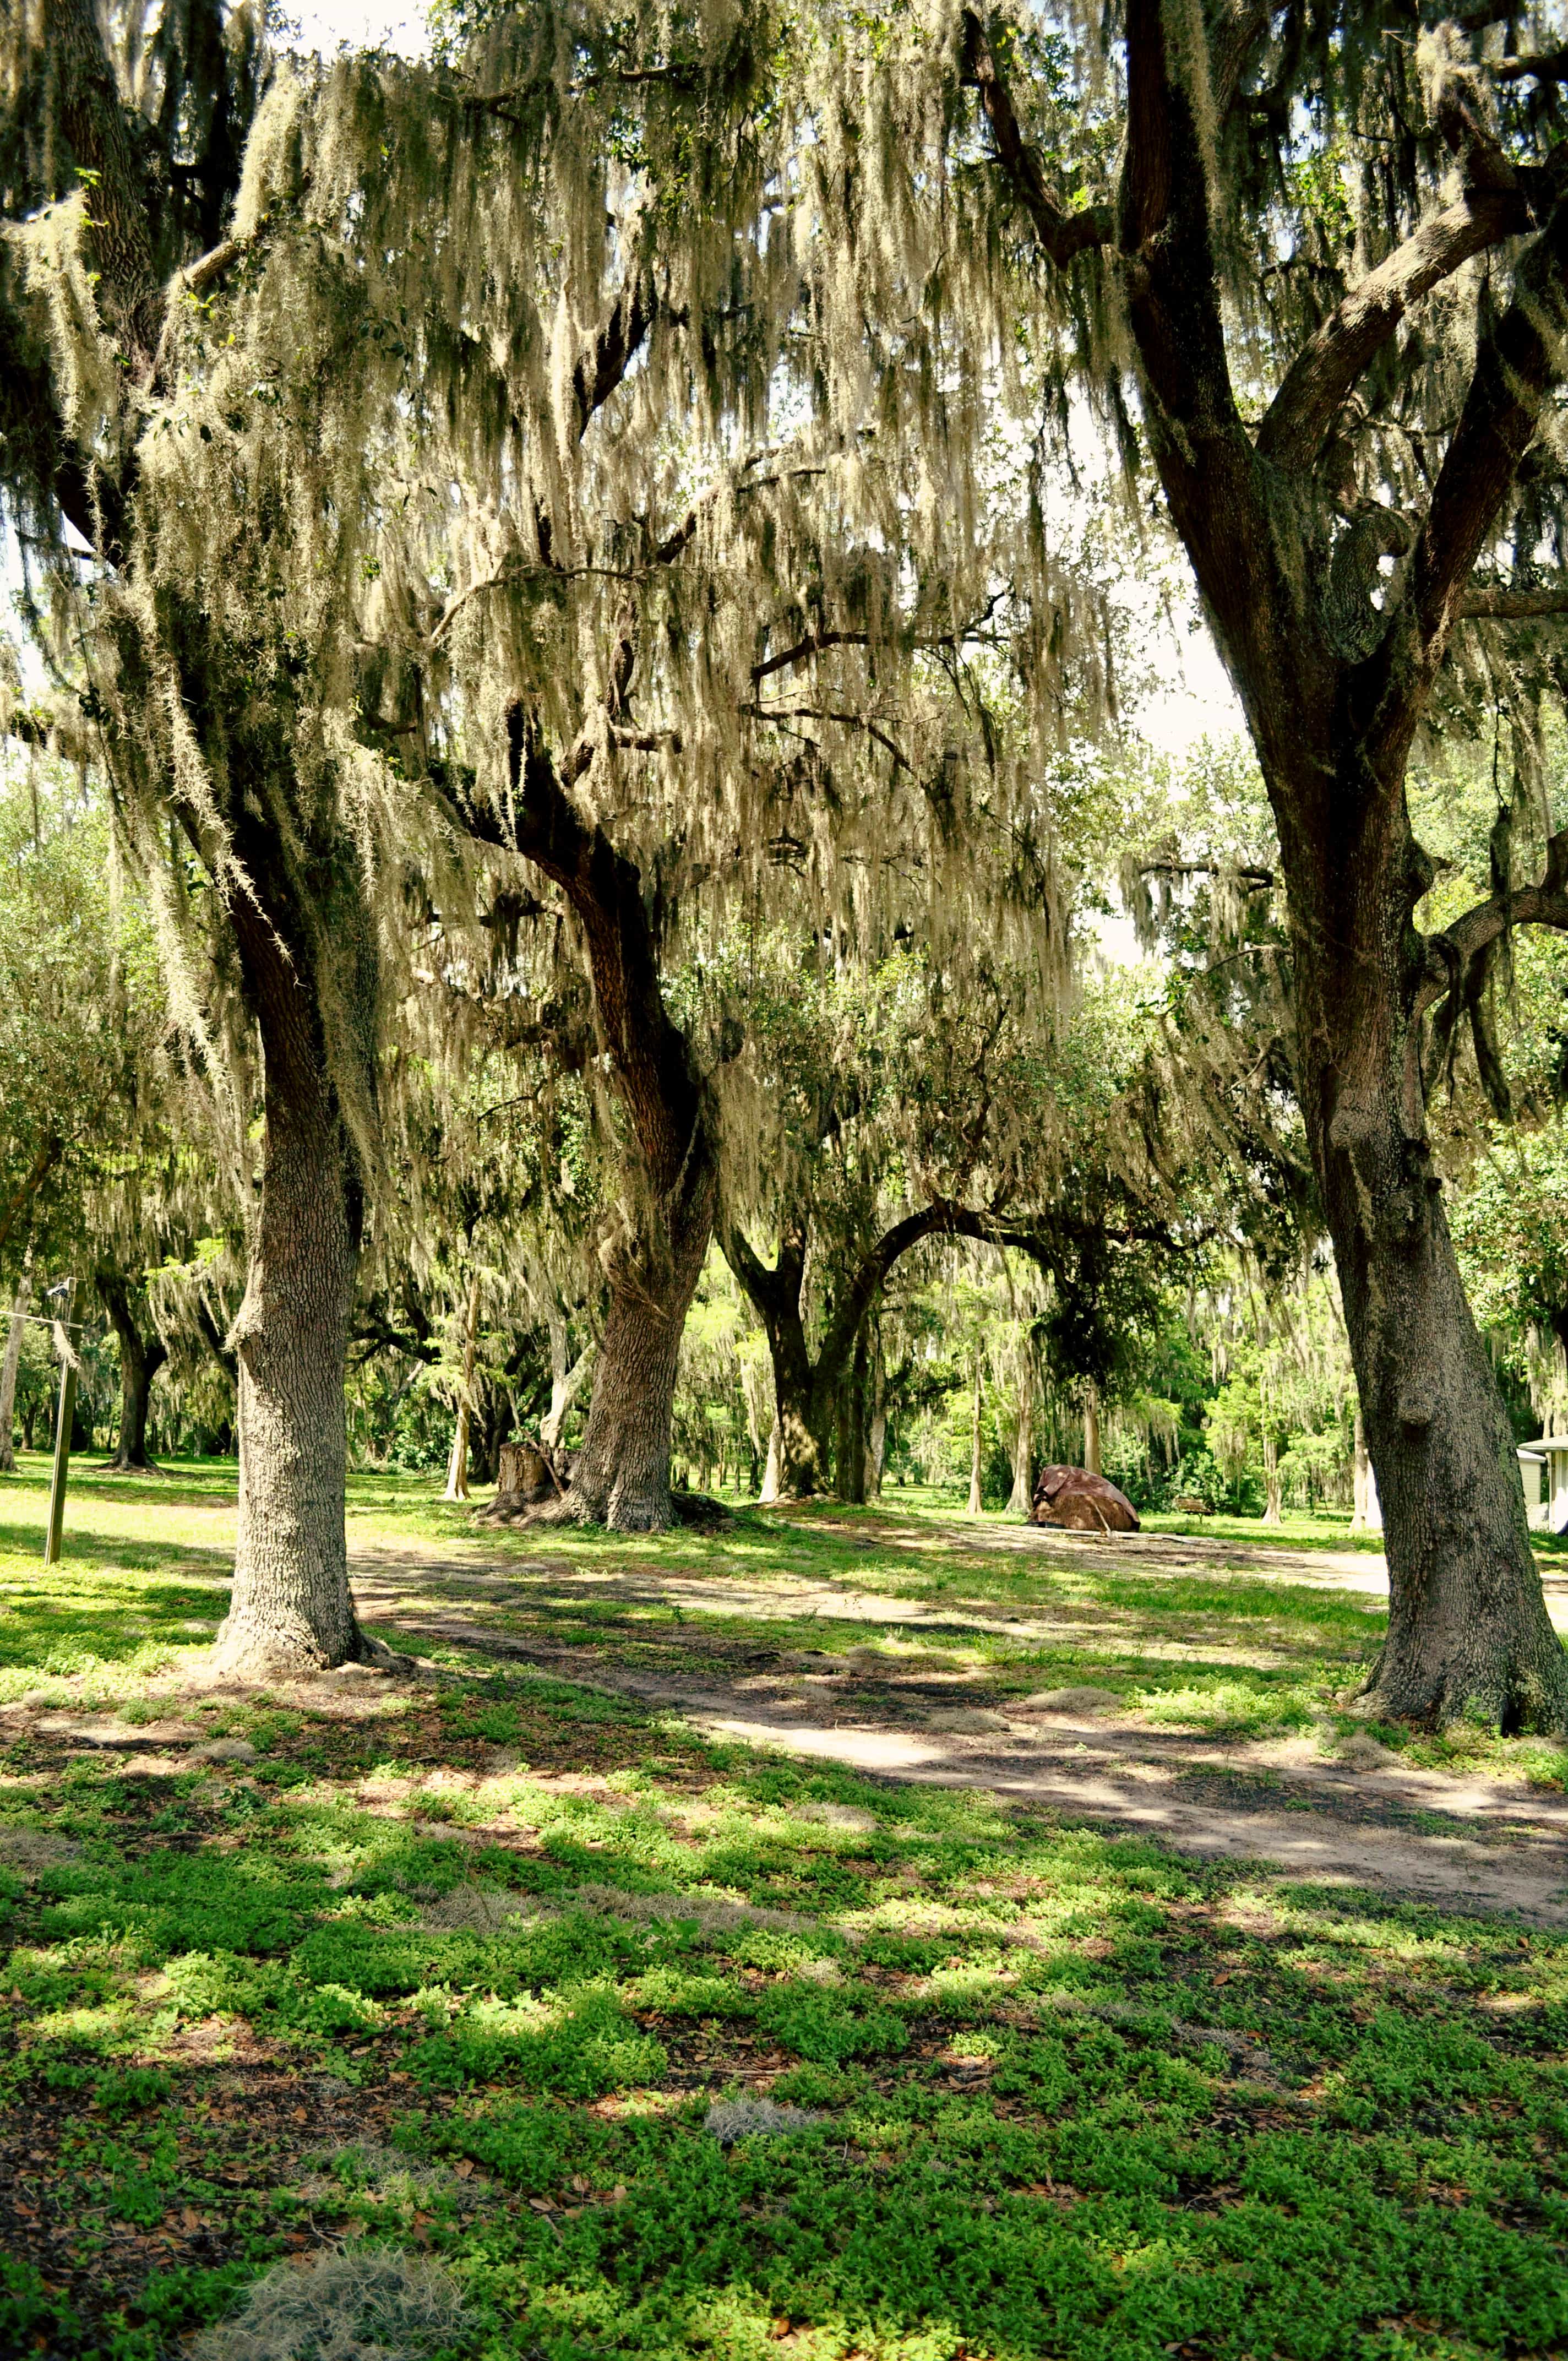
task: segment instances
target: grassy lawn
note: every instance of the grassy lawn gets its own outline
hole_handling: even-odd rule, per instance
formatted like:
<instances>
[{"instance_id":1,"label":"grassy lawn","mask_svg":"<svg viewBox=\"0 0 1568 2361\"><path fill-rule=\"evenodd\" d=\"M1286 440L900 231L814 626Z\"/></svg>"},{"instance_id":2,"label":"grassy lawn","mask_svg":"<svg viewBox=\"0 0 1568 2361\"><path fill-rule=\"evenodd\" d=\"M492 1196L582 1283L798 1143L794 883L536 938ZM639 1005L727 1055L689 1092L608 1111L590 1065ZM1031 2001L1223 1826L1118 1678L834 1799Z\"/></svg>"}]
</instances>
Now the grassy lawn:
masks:
<instances>
[{"instance_id":1,"label":"grassy lawn","mask_svg":"<svg viewBox=\"0 0 1568 2361\"><path fill-rule=\"evenodd\" d=\"M45 1469L0 1484L0 1700L12 1700L0 1784L0 2355L306 2356L360 2306L380 2307L360 2354L650 2361L1445 2361L1568 2349L1568 1938L1182 1859L972 1793L905 1787L701 1740L676 1720L570 1681L506 1672L474 1648L433 1646L434 1678L344 1676L274 1697L171 1691L170 1675L218 1621L232 1523L232 1467L73 1483L64 1565L39 1565ZM514 1634L700 1668L806 1650L874 1651L892 1697L911 1664L984 1704L1070 1682L1099 1684L1155 1724L1337 1732L1343 1694L1377 1640L1376 1599L1223 1564L1133 1570L1091 1549L1044 1568L936 1500L742 1520L725 1536L476 1535L423 1480L356 1478L353 1545L500 1572L487 1615ZM1421 1757L1557 1782L1563 1757L1464 1736ZM118 1708L120 1744L91 1744L70 1722L88 1706ZM656 1570L686 1585L677 1609L636 1590Z\"/></svg>"}]
</instances>

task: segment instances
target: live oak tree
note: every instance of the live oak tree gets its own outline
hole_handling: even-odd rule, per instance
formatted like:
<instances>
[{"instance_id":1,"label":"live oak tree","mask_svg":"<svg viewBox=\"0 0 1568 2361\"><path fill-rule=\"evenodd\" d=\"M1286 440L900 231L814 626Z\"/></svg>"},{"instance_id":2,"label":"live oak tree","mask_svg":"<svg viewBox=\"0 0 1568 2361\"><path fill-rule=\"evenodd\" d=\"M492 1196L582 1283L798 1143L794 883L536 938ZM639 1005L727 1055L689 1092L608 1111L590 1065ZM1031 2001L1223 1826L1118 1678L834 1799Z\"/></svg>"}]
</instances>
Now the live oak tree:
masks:
<instances>
[{"instance_id":1,"label":"live oak tree","mask_svg":"<svg viewBox=\"0 0 1568 2361\"><path fill-rule=\"evenodd\" d=\"M356 384L373 405L384 391L355 370L364 322L353 304L303 303L291 291L333 280L334 258L290 225L269 224L253 134L273 70L257 16L208 4L128 17L57 0L7 18L0 176L8 228L0 259L5 492L39 588L40 636L54 652L63 707L107 776L121 835L154 898L173 1007L217 1100L227 1107L229 1163L248 1213L248 1279L232 1341L238 1356L242 1474L234 1593L217 1656L236 1668L332 1664L365 1652L348 1590L343 1532L343 1359L357 1238L374 1153L377 939L365 853L374 818L332 716L341 693L369 422L332 480L323 408ZM264 1116L258 1188L253 1188L247 1141L253 1093ZM226 314L209 341L208 308L222 295Z\"/></svg>"},{"instance_id":2,"label":"live oak tree","mask_svg":"<svg viewBox=\"0 0 1568 2361\"><path fill-rule=\"evenodd\" d=\"M1010 811L1031 840L1027 763L1066 673L1103 664L1100 607L1048 551L1016 460L982 471L983 406L910 297L941 263L941 226L911 217L870 335L849 249L823 233L822 178L839 179L853 137L831 103L833 53L812 31L740 11L706 20L501 19L451 64L465 129L444 132L444 203L483 233L443 244L439 271L408 237L404 197L374 170L353 181L378 311L420 361L419 456L404 499L382 504L378 563L401 631L365 701L363 731L443 813L454 846L544 893L542 924L592 983L598 1113L617 1171L599 1246L609 1292L586 1433L563 1513L637 1529L669 1521L669 1426L681 1327L711 1237L719 1182L710 1077L663 984L696 932L809 883L819 925L910 888L896 851L921 848L920 900L956 932L972 914L970 818L979 800ZM959 684L981 643L999 651L1021 719L1003 749ZM419 134L399 95L362 76L356 104L395 150Z\"/></svg>"},{"instance_id":3,"label":"live oak tree","mask_svg":"<svg viewBox=\"0 0 1568 2361\"><path fill-rule=\"evenodd\" d=\"M1179 11L1166 0L1127 0L1101 19L1030 21L960 9L908 34L895 80L917 45L928 80L889 169L903 188L939 175L987 217L1016 304L1119 435L1129 473L1147 456L1245 711L1275 814L1290 919L1298 1093L1335 1255L1387 1536L1392 1612L1370 1694L1384 1710L1430 1721L1480 1711L1505 1729L1560 1727L1568 1717L1568 1660L1550 1626L1530 1547L1509 1427L1463 1291L1434 1173L1424 1102L1424 1045L1432 1012L1461 1003L1492 945L1515 925L1568 925L1568 839L1553 836L1536 882L1508 882L1431 935L1414 921L1433 871L1411 827L1405 781L1413 749L1467 666L1508 682L1543 659L1516 652L1511 635L1562 612L1560 417L1568 334L1568 216L1556 123L1563 53L1541 14L1501 5L1306 7L1246 0Z\"/></svg>"}]
</instances>

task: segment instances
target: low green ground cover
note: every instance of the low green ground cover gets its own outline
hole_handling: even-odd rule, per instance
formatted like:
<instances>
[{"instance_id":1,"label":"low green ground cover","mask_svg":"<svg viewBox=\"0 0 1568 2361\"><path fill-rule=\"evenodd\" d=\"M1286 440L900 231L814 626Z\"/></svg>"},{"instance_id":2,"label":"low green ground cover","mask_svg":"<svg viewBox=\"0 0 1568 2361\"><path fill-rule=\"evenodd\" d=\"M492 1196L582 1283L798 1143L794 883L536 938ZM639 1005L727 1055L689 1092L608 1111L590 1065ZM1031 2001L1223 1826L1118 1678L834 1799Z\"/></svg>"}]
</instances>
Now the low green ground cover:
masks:
<instances>
[{"instance_id":1,"label":"low green ground cover","mask_svg":"<svg viewBox=\"0 0 1568 2361\"><path fill-rule=\"evenodd\" d=\"M16 1716L0 1772L0 2351L153 2361L217 2318L278 2258L423 2254L449 2273L463 2303L431 2355L827 2361L1138 2361L1170 2353L1210 2361L1442 2361L1567 2349L1568 1941L1193 1861L967 1793L898 1787L700 1740L625 1700L447 1650L439 1681L354 1681L272 1697L147 1697L148 1678L216 1622L226 1501L216 1475L81 1487L66 1565L47 1577L30 1548L39 1486L34 1470L0 1492L0 1662ZM749 1620L716 1604L670 1619L535 1584L510 1609L530 1629L554 1613L609 1650L675 1645L719 1663L735 1631L945 1656L995 1695L1053 1669L1172 1698L1171 1634L1208 1635L1186 1688L1267 1683L1225 1658L1264 1631L1295 1681L1343 1679L1367 1641L1369 1602L1239 1575L1172 1576L1157 1595L1091 1559L1046 1575L963 1551L933 1510L893 1531L843 1513L644 1544L553 1534L552 1566L677 1566L762 1595ZM798 1585L828 1578L952 1608L950 1629L801 1618ZM91 1748L49 1707L97 1699L231 1742L228 1760L192 1762L181 1734ZM467 1533L447 1512L378 1479L358 1490L356 1535L384 1543ZM1072 1637L1026 1650L982 1625L1032 1598L1056 1608ZM483 1545L521 1577L540 1549L517 1533Z\"/></svg>"}]
</instances>

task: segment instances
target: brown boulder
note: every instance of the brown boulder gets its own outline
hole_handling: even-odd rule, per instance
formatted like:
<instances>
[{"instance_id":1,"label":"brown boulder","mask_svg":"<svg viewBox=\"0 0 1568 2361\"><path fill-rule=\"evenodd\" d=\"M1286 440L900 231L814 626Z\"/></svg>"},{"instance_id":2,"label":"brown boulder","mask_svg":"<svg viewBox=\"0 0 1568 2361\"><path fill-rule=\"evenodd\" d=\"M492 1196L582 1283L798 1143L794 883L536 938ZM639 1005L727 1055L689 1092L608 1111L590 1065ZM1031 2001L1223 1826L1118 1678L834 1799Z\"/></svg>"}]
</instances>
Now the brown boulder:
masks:
<instances>
[{"instance_id":1,"label":"brown boulder","mask_svg":"<svg viewBox=\"0 0 1568 2361\"><path fill-rule=\"evenodd\" d=\"M1031 1523L1085 1532L1137 1532L1141 1521L1128 1499L1103 1477L1081 1468L1055 1465L1045 1467L1036 1482Z\"/></svg>"}]
</instances>

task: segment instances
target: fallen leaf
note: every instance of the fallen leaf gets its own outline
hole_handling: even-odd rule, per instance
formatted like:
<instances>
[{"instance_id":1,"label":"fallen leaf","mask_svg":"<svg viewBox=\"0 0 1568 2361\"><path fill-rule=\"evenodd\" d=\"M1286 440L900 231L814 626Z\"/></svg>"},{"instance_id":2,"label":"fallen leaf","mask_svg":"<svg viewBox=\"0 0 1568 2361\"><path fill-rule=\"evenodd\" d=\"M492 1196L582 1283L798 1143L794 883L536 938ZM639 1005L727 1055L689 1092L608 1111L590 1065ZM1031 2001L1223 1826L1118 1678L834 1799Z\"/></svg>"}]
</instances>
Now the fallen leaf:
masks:
<instances>
[{"instance_id":1,"label":"fallen leaf","mask_svg":"<svg viewBox=\"0 0 1568 2361\"><path fill-rule=\"evenodd\" d=\"M454 2169L457 2177L466 2179L471 2175L474 2169L473 2160L465 2157L455 2163Z\"/></svg>"}]
</instances>

